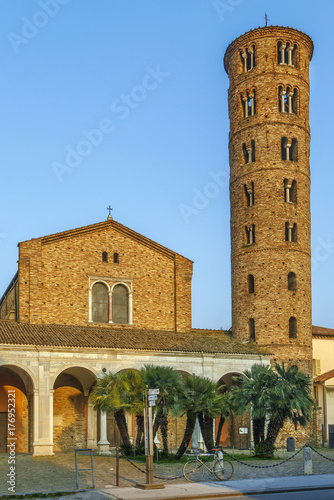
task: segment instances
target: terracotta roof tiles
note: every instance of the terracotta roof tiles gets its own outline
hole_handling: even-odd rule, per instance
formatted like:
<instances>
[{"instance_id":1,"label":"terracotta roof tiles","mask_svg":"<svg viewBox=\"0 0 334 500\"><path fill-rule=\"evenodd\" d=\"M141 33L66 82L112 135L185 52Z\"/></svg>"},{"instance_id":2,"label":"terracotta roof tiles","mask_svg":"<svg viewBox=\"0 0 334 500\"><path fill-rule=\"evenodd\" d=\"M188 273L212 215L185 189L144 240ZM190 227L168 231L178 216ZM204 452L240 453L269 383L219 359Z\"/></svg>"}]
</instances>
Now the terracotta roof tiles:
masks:
<instances>
[{"instance_id":1,"label":"terracotta roof tiles","mask_svg":"<svg viewBox=\"0 0 334 500\"><path fill-rule=\"evenodd\" d=\"M80 326L37 324L27 324L9 320L0 320L0 345L16 345L77 348L95 348L125 350L142 350L199 353L214 353L254 355L265 355L265 353L256 347L248 344L246 345L239 342L227 335L222 331L214 331L192 330L187 333L180 333L173 331L156 331L125 329L118 329L94 326Z\"/></svg>"}]
</instances>

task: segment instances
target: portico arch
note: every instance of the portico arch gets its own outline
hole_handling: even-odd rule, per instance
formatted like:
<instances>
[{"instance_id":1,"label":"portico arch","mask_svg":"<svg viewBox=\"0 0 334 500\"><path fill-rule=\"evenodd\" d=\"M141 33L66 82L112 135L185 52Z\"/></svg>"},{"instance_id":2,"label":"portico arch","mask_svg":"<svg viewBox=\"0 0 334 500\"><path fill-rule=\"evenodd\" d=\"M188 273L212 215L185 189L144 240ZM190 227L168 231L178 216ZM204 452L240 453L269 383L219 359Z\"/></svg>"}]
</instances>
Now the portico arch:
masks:
<instances>
[{"instance_id":1,"label":"portico arch","mask_svg":"<svg viewBox=\"0 0 334 500\"><path fill-rule=\"evenodd\" d=\"M16 452L32 452L33 432L33 422L32 418L33 412L33 397L34 385L32 377L25 369L20 366L13 364L2 364L0 367L0 453L7 453L7 447L10 437L15 438ZM14 415L15 421L14 427L10 427L11 422L8 419L8 415Z\"/></svg>"},{"instance_id":2,"label":"portico arch","mask_svg":"<svg viewBox=\"0 0 334 500\"><path fill-rule=\"evenodd\" d=\"M71 451L76 448L96 447L97 437L97 417L92 405L88 399L91 389L95 382L97 377L95 373L90 369L82 366L71 365L58 371L54 378L53 385L53 431L54 451Z\"/></svg>"}]
</instances>

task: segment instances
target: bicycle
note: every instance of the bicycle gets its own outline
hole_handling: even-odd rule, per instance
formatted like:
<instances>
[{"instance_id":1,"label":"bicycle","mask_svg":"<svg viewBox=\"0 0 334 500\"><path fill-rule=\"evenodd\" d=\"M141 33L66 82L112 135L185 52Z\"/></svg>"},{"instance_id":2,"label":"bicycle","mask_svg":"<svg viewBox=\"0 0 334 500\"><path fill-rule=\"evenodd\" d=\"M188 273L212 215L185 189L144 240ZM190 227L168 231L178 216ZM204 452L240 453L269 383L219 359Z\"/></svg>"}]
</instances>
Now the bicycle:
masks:
<instances>
[{"instance_id":1,"label":"bicycle","mask_svg":"<svg viewBox=\"0 0 334 500\"><path fill-rule=\"evenodd\" d=\"M225 481L231 479L234 473L234 467L232 463L224 458L223 453L221 449L213 449L214 453L197 453L195 458L188 460L183 467L183 474L186 479L191 482L197 482L202 480L205 470L211 475L215 475L218 480ZM209 467L206 462L199 457L213 457L213 462L210 461Z\"/></svg>"}]
</instances>

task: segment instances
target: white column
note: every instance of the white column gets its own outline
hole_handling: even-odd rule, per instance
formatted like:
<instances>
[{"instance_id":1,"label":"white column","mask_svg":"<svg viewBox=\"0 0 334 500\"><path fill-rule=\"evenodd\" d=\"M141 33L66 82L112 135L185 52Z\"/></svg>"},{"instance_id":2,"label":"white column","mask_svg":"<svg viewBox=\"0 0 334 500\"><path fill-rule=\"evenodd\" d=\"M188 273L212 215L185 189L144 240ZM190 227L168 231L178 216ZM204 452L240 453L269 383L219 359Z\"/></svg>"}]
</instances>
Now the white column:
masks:
<instances>
[{"instance_id":1,"label":"white column","mask_svg":"<svg viewBox=\"0 0 334 500\"><path fill-rule=\"evenodd\" d=\"M87 448L95 448L97 444L96 442L95 433L95 414L93 404L90 402L88 402L87 407Z\"/></svg>"},{"instance_id":2,"label":"white column","mask_svg":"<svg viewBox=\"0 0 334 500\"><path fill-rule=\"evenodd\" d=\"M286 93L283 89L281 92L281 112L285 112L285 97Z\"/></svg>"},{"instance_id":3,"label":"white column","mask_svg":"<svg viewBox=\"0 0 334 500\"><path fill-rule=\"evenodd\" d=\"M291 202L290 197L290 193L291 185L286 185L285 189L286 197L286 202L289 203Z\"/></svg>"},{"instance_id":4,"label":"white column","mask_svg":"<svg viewBox=\"0 0 334 500\"><path fill-rule=\"evenodd\" d=\"M92 285L89 285L89 315L88 322L92 322Z\"/></svg>"},{"instance_id":5,"label":"white column","mask_svg":"<svg viewBox=\"0 0 334 500\"><path fill-rule=\"evenodd\" d=\"M292 240L292 233L293 225L289 224L288 227L288 241L291 242Z\"/></svg>"},{"instance_id":6,"label":"white column","mask_svg":"<svg viewBox=\"0 0 334 500\"><path fill-rule=\"evenodd\" d=\"M247 118L248 116L248 97L246 96L247 97L243 97L244 105L244 117Z\"/></svg>"},{"instance_id":7,"label":"white column","mask_svg":"<svg viewBox=\"0 0 334 500\"><path fill-rule=\"evenodd\" d=\"M134 293L130 292L128 294L128 306L129 324L133 325L133 294Z\"/></svg>"},{"instance_id":8,"label":"white column","mask_svg":"<svg viewBox=\"0 0 334 500\"><path fill-rule=\"evenodd\" d=\"M291 113L293 112L292 107L292 103L293 91L292 93L290 89L288 96L288 112Z\"/></svg>"},{"instance_id":9,"label":"white column","mask_svg":"<svg viewBox=\"0 0 334 500\"><path fill-rule=\"evenodd\" d=\"M110 444L107 439L107 413L103 411L100 411L100 439L98 443L98 453L101 455L108 455L110 454L109 447Z\"/></svg>"},{"instance_id":10,"label":"white column","mask_svg":"<svg viewBox=\"0 0 334 500\"><path fill-rule=\"evenodd\" d=\"M281 51L281 64L285 64L285 50L286 44L282 44L280 51Z\"/></svg>"},{"instance_id":11,"label":"white column","mask_svg":"<svg viewBox=\"0 0 334 500\"><path fill-rule=\"evenodd\" d=\"M253 206L253 192L252 188L247 188L247 190L249 197L249 206Z\"/></svg>"},{"instance_id":12,"label":"white column","mask_svg":"<svg viewBox=\"0 0 334 500\"><path fill-rule=\"evenodd\" d=\"M255 113L255 108L254 103L255 105L254 100L255 96L254 94L250 94L249 97L251 100L251 115L254 115Z\"/></svg>"},{"instance_id":13,"label":"white column","mask_svg":"<svg viewBox=\"0 0 334 500\"><path fill-rule=\"evenodd\" d=\"M290 155L291 157L291 143L287 143L285 147L286 149L286 160L290 161L291 160Z\"/></svg>"},{"instance_id":14,"label":"white column","mask_svg":"<svg viewBox=\"0 0 334 500\"><path fill-rule=\"evenodd\" d=\"M110 289L109 294L109 301L108 305L109 311L108 316L109 318L108 322L112 324L113 323L112 316L112 292Z\"/></svg>"},{"instance_id":15,"label":"white column","mask_svg":"<svg viewBox=\"0 0 334 500\"><path fill-rule=\"evenodd\" d=\"M288 56L288 65L292 65L292 55L293 47L291 47L291 45L287 48Z\"/></svg>"},{"instance_id":16,"label":"white column","mask_svg":"<svg viewBox=\"0 0 334 500\"><path fill-rule=\"evenodd\" d=\"M241 54L244 61L244 72L247 72L247 54L245 52L241 52L243 53Z\"/></svg>"},{"instance_id":17,"label":"white column","mask_svg":"<svg viewBox=\"0 0 334 500\"><path fill-rule=\"evenodd\" d=\"M250 55L250 69L253 69L254 65L254 51L252 48L248 50L248 51Z\"/></svg>"}]
</instances>

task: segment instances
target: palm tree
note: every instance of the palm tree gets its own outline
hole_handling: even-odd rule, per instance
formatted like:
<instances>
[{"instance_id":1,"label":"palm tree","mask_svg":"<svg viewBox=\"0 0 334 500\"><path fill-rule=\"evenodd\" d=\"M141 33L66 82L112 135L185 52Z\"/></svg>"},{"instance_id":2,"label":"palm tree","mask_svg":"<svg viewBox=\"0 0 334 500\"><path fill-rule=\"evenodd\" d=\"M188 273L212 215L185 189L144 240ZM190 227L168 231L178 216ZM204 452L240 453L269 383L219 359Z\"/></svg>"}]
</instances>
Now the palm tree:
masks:
<instances>
[{"instance_id":1,"label":"palm tree","mask_svg":"<svg viewBox=\"0 0 334 500\"><path fill-rule=\"evenodd\" d=\"M135 415L137 427L137 433L135 447L140 448L143 444L144 425L143 408L143 395L145 388L145 386L141 372L133 369L127 369L117 373L116 377L119 383L120 398L124 406L130 414Z\"/></svg>"},{"instance_id":2,"label":"palm tree","mask_svg":"<svg viewBox=\"0 0 334 500\"><path fill-rule=\"evenodd\" d=\"M159 389L159 394L156 403L156 411L153 429L153 436L155 436L160 426L163 442L163 453L166 457L168 454L168 414L174 405L176 394L180 388L182 383L182 378L181 374L170 367L146 365L142 372L142 376L145 384L151 389Z\"/></svg>"},{"instance_id":3,"label":"palm tree","mask_svg":"<svg viewBox=\"0 0 334 500\"><path fill-rule=\"evenodd\" d=\"M229 399L236 413L240 414L251 408L257 444L262 443L267 456L272 456L275 442L280 431L287 420L292 420L297 427L298 423L304 427L311 418L311 412L314 402L311 396L311 380L294 366L286 370L283 364L275 363L275 371L268 366L254 365L250 371L245 372L246 378L239 378L241 387L232 387ZM264 433L264 424L266 418L270 418L266 437Z\"/></svg>"},{"instance_id":4,"label":"palm tree","mask_svg":"<svg viewBox=\"0 0 334 500\"><path fill-rule=\"evenodd\" d=\"M188 446L193 434L197 417L199 420L202 434L207 449L211 449L214 447L213 438L213 418L222 414L227 414L226 399L219 391L214 383L210 379L194 375L191 375L183 380L183 385L177 396L175 407L175 411L180 414L186 414L187 419L185 431L183 439L177 452L175 458L180 460Z\"/></svg>"},{"instance_id":5,"label":"palm tree","mask_svg":"<svg viewBox=\"0 0 334 500\"><path fill-rule=\"evenodd\" d=\"M109 373L98 379L91 393L90 397L94 405L94 409L98 409L107 413L114 413L117 426L120 432L121 438L125 448L130 449L131 445L128 431L125 416L125 410L129 409L128 403L122 400L122 389L118 376L111 373Z\"/></svg>"}]
</instances>

